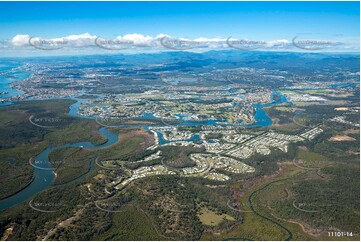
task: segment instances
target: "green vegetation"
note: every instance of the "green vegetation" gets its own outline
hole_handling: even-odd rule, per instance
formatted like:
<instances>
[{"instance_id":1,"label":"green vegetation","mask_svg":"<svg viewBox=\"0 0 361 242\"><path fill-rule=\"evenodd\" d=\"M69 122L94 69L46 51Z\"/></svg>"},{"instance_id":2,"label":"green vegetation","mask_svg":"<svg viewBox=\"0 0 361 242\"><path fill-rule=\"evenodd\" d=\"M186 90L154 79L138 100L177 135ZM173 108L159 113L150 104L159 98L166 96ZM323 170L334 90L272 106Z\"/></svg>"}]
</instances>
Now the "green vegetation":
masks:
<instances>
[{"instance_id":1,"label":"green vegetation","mask_svg":"<svg viewBox=\"0 0 361 242\"><path fill-rule=\"evenodd\" d=\"M32 181L32 168L29 164L29 159L34 157L47 147L87 140L99 145L107 140L98 132L99 125L93 121L73 118L69 118L67 114L69 105L75 101L67 100L48 100L46 101L29 101L23 102L7 107L1 107L0 112L0 171L2 175L0 179L0 199L12 195L27 186ZM60 120L65 122L54 128L43 128L33 125L29 120L31 115L45 121ZM53 119L57 117L60 119Z\"/></svg>"},{"instance_id":2,"label":"green vegetation","mask_svg":"<svg viewBox=\"0 0 361 242\"><path fill-rule=\"evenodd\" d=\"M288 148L288 152L286 153L282 151L277 149L273 149L271 153L271 154L265 156L260 154L254 154L249 158L241 161L243 162L255 168L256 168L256 172L253 176L264 175L270 175L275 173L278 169L278 165L277 163L281 161L287 161L292 160L295 156L296 149L296 145L294 144L290 144Z\"/></svg>"},{"instance_id":3,"label":"green vegetation","mask_svg":"<svg viewBox=\"0 0 361 242\"><path fill-rule=\"evenodd\" d=\"M225 220L235 221L235 219L231 216L227 214L217 214L214 212L206 208L202 208L199 213L198 216L201 222L206 225L210 226L214 226L218 225Z\"/></svg>"},{"instance_id":4,"label":"green vegetation","mask_svg":"<svg viewBox=\"0 0 361 242\"><path fill-rule=\"evenodd\" d=\"M84 95L79 96L76 98L87 99L94 99L98 97L97 95L84 94Z\"/></svg>"},{"instance_id":5,"label":"green vegetation","mask_svg":"<svg viewBox=\"0 0 361 242\"><path fill-rule=\"evenodd\" d=\"M129 240L133 241L140 240L164 240L165 238L160 235L158 235L157 231L153 226L152 222L148 216L139 208L132 206L126 206L118 212L111 214L112 220L111 228L104 233L99 236L95 237L94 240Z\"/></svg>"},{"instance_id":6,"label":"green vegetation","mask_svg":"<svg viewBox=\"0 0 361 242\"><path fill-rule=\"evenodd\" d=\"M22 145L17 147L5 149L0 150L0 173L2 174L0 180L0 199L4 198L13 194L19 191L28 185L32 181L33 175L32 166L30 166L28 162L30 158L35 156L37 152L40 152L40 149L32 149L32 145Z\"/></svg>"},{"instance_id":7,"label":"green vegetation","mask_svg":"<svg viewBox=\"0 0 361 242\"><path fill-rule=\"evenodd\" d=\"M207 139L220 139L224 136L222 134L218 133L212 133L208 134L204 137Z\"/></svg>"},{"instance_id":8,"label":"green vegetation","mask_svg":"<svg viewBox=\"0 0 361 242\"><path fill-rule=\"evenodd\" d=\"M291 234L293 240L334 239L327 237L326 231L335 230L359 232L359 129L352 124L331 122L329 119L337 115L345 115L347 121L355 122L358 116L344 111L336 111L333 105L304 106L302 113L295 114L292 106L282 105L267 108L267 112L276 122L269 128L252 127L238 130L243 133L259 135L268 130L274 130L289 134L297 134L309 127L320 125L324 132L311 141L289 145L286 153L276 148L268 155L257 154L241 161L255 168L255 173L239 174L221 171L232 178L228 182L215 181L197 177L187 177L175 175L156 175L133 180L120 191L114 188L132 175L133 170L142 167L162 164L175 170L196 165L190 158L191 153L207 152L202 148L187 146L163 146L153 150L146 149L154 144L153 135L145 130L114 128L110 131L119 136L119 141L110 147L95 149L69 147L56 150L48 155L55 169L56 179L50 188L32 198L31 208L27 201L0 214L0 234L9 228L13 229L8 239L13 240L221 240L284 240ZM24 188L32 179L32 168L28 162L46 148L81 141L89 141L96 145L102 144L107 141L98 131L100 126L93 120L73 118L66 115L72 100L23 102L3 109L0 115L0 173L0 199ZM330 136L347 135L356 139L352 141L331 141ZM163 157L141 162L136 162L160 151ZM201 126L193 127L180 127L180 129L199 133ZM40 126L50 126L46 128L30 124L29 119L32 115ZM114 213L104 211L96 206L101 201L106 203L102 208L110 209ZM221 139L222 135L206 135L206 139ZM94 161L99 161L104 167L96 165ZM310 213L301 210L307 210L317 210ZM190 108L183 105L179 110ZM86 95L80 98L92 98ZM54 125L58 117L60 121Z\"/></svg>"},{"instance_id":9,"label":"green vegetation","mask_svg":"<svg viewBox=\"0 0 361 242\"><path fill-rule=\"evenodd\" d=\"M274 202L273 207L277 212L278 216L288 219L292 219L304 222L311 225L315 228L323 229L336 228L346 231L350 231L355 232L359 231L359 216L358 212L359 206L359 173L356 169L340 166L330 167L321 169L321 173L327 176L328 180L313 179L297 182L292 188L291 193L293 196L287 200ZM308 211L318 211L316 212L306 212L298 210L292 205L296 201L297 206Z\"/></svg>"},{"instance_id":10,"label":"green vegetation","mask_svg":"<svg viewBox=\"0 0 361 242\"><path fill-rule=\"evenodd\" d=\"M69 105L75 102L70 100L47 100L45 101L29 101L21 102L10 107L2 107L0 114L0 171L3 175L0 179L0 199L12 195L25 187L31 182L33 174L32 168L29 164L29 159L34 158L47 147L82 141L89 141L95 144L100 144L106 141L105 137L101 136L98 130L99 126L95 121L71 118L67 114ZM28 119L33 115L32 121L38 122L45 126L54 126L54 128L44 128L33 125ZM48 123L42 123L44 121Z\"/></svg>"},{"instance_id":11,"label":"green vegetation","mask_svg":"<svg viewBox=\"0 0 361 242\"><path fill-rule=\"evenodd\" d=\"M66 148L58 149L49 154L49 159L55 169L56 177L54 184L57 185L64 184L70 182L83 175L89 172L91 168L91 164L96 158L88 151L81 148L70 147Z\"/></svg>"},{"instance_id":12,"label":"green vegetation","mask_svg":"<svg viewBox=\"0 0 361 242\"><path fill-rule=\"evenodd\" d=\"M204 149L200 148L196 148L189 146L166 146L159 149L163 152L164 161L163 159L163 164L173 168L179 168L190 167L195 166L195 162L188 157L192 153L199 153L204 151Z\"/></svg>"},{"instance_id":13,"label":"green vegetation","mask_svg":"<svg viewBox=\"0 0 361 242\"><path fill-rule=\"evenodd\" d=\"M277 124L281 125L284 124L292 123L292 119L294 115L292 112L281 110L275 106L273 106L265 109L268 115L273 119L277 118Z\"/></svg>"},{"instance_id":14,"label":"green vegetation","mask_svg":"<svg viewBox=\"0 0 361 242\"><path fill-rule=\"evenodd\" d=\"M143 157L145 149L150 146L151 142L145 135L145 132L139 132L141 133L133 132L128 132L124 134L120 133L120 139L118 143L113 145L113 146L101 149L97 149L94 153L99 159L104 160L111 160L116 159L127 160L131 159L129 157L136 154L141 153L138 157Z\"/></svg>"},{"instance_id":15,"label":"green vegetation","mask_svg":"<svg viewBox=\"0 0 361 242\"><path fill-rule=\"evenodd\" d=\"M82 204L83 199L79 191L75 186L69 186L71 185L50 189L49 189L38 195L33 198L31 203L33 207L47 211L55 211L53 212L42 212L32 209L27 202L16 208L8 210L2 213L0 218L1 230L3 230L8 227L13 227L13 233L10 235L9 240L37 240L39 236L44 235L44 229L48 229L52 228L62 221L72 216L79 210L78 204Z\"/></svg>"},{"instance_id":16,"label":"green vegetation","mask_svg":"<svg viewBox=\"0 0 361 242\"><path fill-rule=\"evenodd\" d=\"M328 159L327 158L317 153L309 151L303 151L299 149L297 151L296 157L299 159L310 162L320 161L324 161Z\"/></svg>"}]
</instances>

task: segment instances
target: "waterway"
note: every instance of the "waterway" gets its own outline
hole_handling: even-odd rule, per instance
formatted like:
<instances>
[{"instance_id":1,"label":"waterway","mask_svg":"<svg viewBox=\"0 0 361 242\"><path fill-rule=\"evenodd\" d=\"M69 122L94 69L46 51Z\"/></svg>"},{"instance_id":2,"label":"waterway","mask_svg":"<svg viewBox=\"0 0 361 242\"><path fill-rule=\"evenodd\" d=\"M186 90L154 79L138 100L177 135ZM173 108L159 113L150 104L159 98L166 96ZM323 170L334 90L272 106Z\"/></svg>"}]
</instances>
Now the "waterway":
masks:
<instances>
[{"instance_id":1,"label":"waterway","mask_svg":"<svg viewBox=\"0 0 361 242\"><path fill-rule=\"evenodd\" d=\"M11 88L10 85L13 82L23 80L29 77L31 73L16 69L21 66L20 65L20 64L9 63L11 64L4 65L0 65L0 106L8 105L12 103L10 102L5 102L1 99L9 98L23 94L23 92L22 91Z\"/></svg>"},{"instance_id":2,"label":"waterway","mask_svg":"<svg viewBox=\"0 0 361 242\"><path fill-rule=\"evenodd\" d=\"M253 104L253 108L256 110L254 116L255 122L251 124L244 124L243 126L247 127L257 127L255 126L263 127L267 127L272 125L272 120L262 108L277 105L283 103L289 103L292 105L283 94L273 90L271 96L273 102L264 104ZM226 121L228 120L219 120L213 119L196 121L198 120L191 120L188 115L180 114L174 114L178 118L176 123L168 125L179 127L182 126L192 126L209 125L232 126L242 126L242 124L241 123L233 124L227 124ZM161 124L149 125L144 125L114 124L110 127L126 127L143 128L147 130L151 127L158 126L163 126L168 124L163 120L154 116L154 113L145 113L140 117L134 118L134 120L141 119L146 119L150 120L161 121ZM78 99L73 99L78 101L71 106L68 114L76 117L89 118L93 118L95 117L84 116L77 114L78 110L81 104L89 101L90 100ZM102 120L100 118L98 123L102 124Z\"/></svg>"},{"instance_id":3,"label":"waterway","mask_svg":"<svg viewBox=\"0 0 361 242\"><path fill-rule=\"evenodd\" d=\"M164 139L164 137L162 133L158 131L154 131L157 132L159 143L161 145L163 145L169 143L183 141L188 142L192 142L196 141L201 140L201 138L199 134L197 133L198 134L193 134L191 138L184 140L171 140L171 141Z\"/></svg>"},{"instance_id":4,"label":"waterway","mask_svg":"<svg viewBox=\"0 0 361 242\"><path fill-rule=\"evenodd\" d=\"M269 218L261 214L257 211L256 210L253 204L253 199L257 194L258 193L266 189L275 183L283 181L288 179L290 178L284 178L286 179L277 180L269 183L265 185L257 190L253 191L250 195L248 199L249 204L251 209L254 213L255 214L261 218L274 224L286 232L287 236L286 241L290 241L293 237L293 233L281 224L275 220Z\"/></svg>"},{"instance_id":5,"label":"waterway","mask_svg":"<svg viewBox=\"0 0 361 242\"><path fill-rule=\"evenodd\" d=\"M286 97L282 94L276 91L272 91L271 97L274 101L270 103L264 104L253 104L253 106L255 109L255 114L254 116L255 122L249 125L251 127L259 126L263 127L267 127L273 124L271 119L264 110L263 108L266 107L277 105L283 103L287 103L288 101ZM280 98L276 99L276 97L277 96Z\"/></svg>"},{"instance_id":6,"label":"waterway","mask_svg":"<svg viewBox=\"0 0 361 242\"><path fill-rule=\"evenodd\" d=\"M4 210L8 208L12 207L25 201L29 199L40 192L50 187L55 178L55 175L50 162L49 161L49 154L54 151L58 149L69 147L77 147L91 149L95 149L104 148L112 145L118 142L118 136L109 131L104 127L99 129L100 133L107 138L107 142L97 146L92 144L91 142L81 142L53 147L50 147L41 152L35 159L36 166L40 168L34 167L34 178L32 182L25 188L19 192L11 196L0 201L0 210Z\"/></svg>"},{"instance_id":7,"label":"waterway","mask_svg":"<svg viewBox=\"0 0 361 242\"><path fill-rule=\"evenodd\" d=\"M118 137L106 129L106 126L99 129L101 134L107 138L107 142L101 145L97 146L89 142L81 142L53 147L50 147L41 152L35 159L35 161L42 161L37 163L37 167L34 167L34 179L26 188L13 195L0 201L0 210L4 210L26 201L42 191L52 186L55 176L51 163L49 161L49 154L58 149L69 147L77 147L91 149L105 148L114 144L118 141ZM280 104L278 103L288 102L285 96L273 90L272 95L273 102L266 104L254 104L253 106L256 110L254 118L255 118L255 123L246 126L257 126L266 127L272 124L272 121L263 109L265 107ZM14 90L9 87L9 84L13 81L24 79L28 77L29 73L23 72L14 72L12 78L1 76L0 79L0 86L2 91L8 92L8 97L21 94L21 92ZM226 125L223 120L212 120L196 121L190 120L186 115L176 114L180 122L173 125L178 126L188 126L211 125ZM69 107L69 115L82 118L89 118L94 119L94 117L88 117L82 116L77 113L81 104L90 101L87 99L73 98L77 102ZM175 141L167 141L160 132L158 132L159 143L162 145L171 142L177 142ZM192 142L201 139L199 134L194 134L190 139L178 141L185 141ZM146 114L140 118L153 119L158 119L152 114ZM147 130L151 127L148 125L139 125ZM92 162L91 161L89 171L91 171ZM275 99L275 95L280 98ZM83 175L79 177L80 179Z\"/></svg>"}]
</instances>

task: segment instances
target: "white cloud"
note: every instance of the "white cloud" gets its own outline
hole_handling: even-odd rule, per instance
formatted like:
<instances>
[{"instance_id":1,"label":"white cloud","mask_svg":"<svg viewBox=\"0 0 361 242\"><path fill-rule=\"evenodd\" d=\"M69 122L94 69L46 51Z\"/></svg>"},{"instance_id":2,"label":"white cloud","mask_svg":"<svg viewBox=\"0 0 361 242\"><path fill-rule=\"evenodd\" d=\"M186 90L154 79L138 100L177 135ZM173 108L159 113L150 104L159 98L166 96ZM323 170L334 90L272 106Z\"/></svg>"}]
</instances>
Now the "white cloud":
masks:
<instances>
[{"instance_id":1,"label":"white cloud","mask_svg":"<svg viewBox=\"0 0 361 242\"><path fill-rule=\"evenodd\" d=\"M106 38L86 33L56 38L32 37L27 34L18 34L8 41L0 42L0 49L12 48L17 49L22 48L35 49L29 43L30 38L32 43L46 43L48 47L60 48L65 51L69 50L76 51L86 51L90 49L97 51L103 51L98 47L103 47L99 43L95 43L97 38L105 41L106 49L110 49L111 45L115 46L114 50L132 49L137 50L143 50L150 49L156 51L171 49L178 50L184 50L191 49L195 50L220 49L238 49L281 50L297 50L299 49L291 40L283 39L265 41L259 40L253 40L231 37L233 38L217 37L211 38L201 37L192 39L188 38L182 38L172 37L166 34L162 33L155 36L146 35L135 33L120 35L114 38ZM350 48L358 49L359 40L347 41L343 43L333 42L328 49L352 49ZM111 41L119 41L120 44L114 43ZM164 41L161 43L162 38ZM349 44L344 44L346 42Z\"/></svg>"},{"instance_id":2,"label":"white cloud","mask_svg":"<svg viewBox=\"0 0 361 242\"><path fill-rule=\"evenodd\" d=\"M31 42L34 43L38 43L42 40L46 40L46 41L51 44L48 45L56 45L56 43L67 43L70 45L78 47L86 46L95 44L94 43L94 41L97 36L93 35L91 35L88 33L83 33L85 34L75 35L70 35L65 37L55 38L32 37L28 34L24 35L18 35L14 36L11 40L11 44L18 47L21 46L29 46L29 39L31 38Z\"/></svg>"},{"instance_id":3,"label":"white cloud","mask_svg":"<svg viewBox=\"0 0 361 242\"><path fill-rule=\"evenodd\" d=\"M93 35L95 36L93 36L88 33L83 33L85 34L75 35L70 35L66 37L63 38L70 41L86 40L89 40L90 39L94 40L97 36Z\"/></svg>"},{"instance_id":4,"label":"white cloud","mask_svg":"<svg viewBox=\"0 0 361 242\"><path fill-rule=\"evenodd\" d=\"M91 35L88 33L83 33L85 34L74 35L70 35L65 37L53 39L51 40L58 41L67 42L69 46L81 47L85 46L94 45L94 42L97 37L96 35Z\"/></svg>"},{"instance_id":5,"label":"white cloud","mask_svg":"<svg viewBox=\"0 0 361 242\"><path fill-rule=\"evenodd\" d=\"M116 39L120 41L126 41L130 43L132 43L136 46L151 46L152 41L154 41L154 38L150 36L149 35L145 36L141 34L134 33L132 34L127 34L123 36L117 36Z\"/></svg>"},{"instance_id":6,"label":"white cloud","mask_svg":"<svg viewBox=\"0 0 361 242\"><path fill-rule=\"evenodd\" d=\"M226 41L226 38L207 38L202 37L194 39L194 41L203 42L222 42Z\"/></svg>"},{"instance_id":7,"label":"white cloud","mask_svg":"<svg viewBox=\"0 0 361 242\"><path fill-rule=\"evenodd\" d=\"M170 36L162 33L158 35L154 38L156 39L160 39L166 37L172 37Z\"/></svg>"},{"instance_id":8,"label":"white cloud","mask_svg":"<svg viewBox=\"0 0 361 242\"><path fill-rule=\"evenodd\" d=\"M292 43L289 42L291 41L285 40L287 39L284 39L280 40L276 40L268 41L267 43L267 47L282 46L286 46Z\"/></svg>"},{"instance_id":9,"label":"white cloud","mask_svg":"<svg viewBox=\"0 0 361 242\"><path fill-rule=\"evenodd\" d=\"M11 44L15 46L23 46L28 45L30 37L29 35L24 35L20 34L15 36L11 39Z\"/></svg>"}]
</instances>

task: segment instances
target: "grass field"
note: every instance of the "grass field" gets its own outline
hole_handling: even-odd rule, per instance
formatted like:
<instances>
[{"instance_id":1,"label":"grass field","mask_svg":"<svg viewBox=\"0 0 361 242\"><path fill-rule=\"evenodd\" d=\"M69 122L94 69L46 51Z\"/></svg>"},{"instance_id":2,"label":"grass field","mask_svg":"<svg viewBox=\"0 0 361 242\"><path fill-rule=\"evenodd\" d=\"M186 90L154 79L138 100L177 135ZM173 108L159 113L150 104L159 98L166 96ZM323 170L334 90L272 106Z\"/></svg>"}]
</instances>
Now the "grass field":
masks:
<instances>
[{"instance_id":1,"label":"grass field","mask_svg":"<svg viewBox=\"0 0 361 242\"><path fill-rule=\"evenodd\" d=\"M199 212L198 216L201 222L206 225L210 226L214 226L219 225L222 221L226 220L235 221L235 219L231 216L227 214L216 214L215 212L203 207Z\"/></svg>"},{"instance_id":2,"label":"grass field","mask_svg":"<svg viewBox=\"0 0 361 242\"><path fill-rule=\"evenodd\" d=\"M296 158L306 161L310 162L323 161L327 160L328 159L324 156L320 154L313 152L309 151L305 151L298 149L296 154Z\"/></svg>"}]
</instances>

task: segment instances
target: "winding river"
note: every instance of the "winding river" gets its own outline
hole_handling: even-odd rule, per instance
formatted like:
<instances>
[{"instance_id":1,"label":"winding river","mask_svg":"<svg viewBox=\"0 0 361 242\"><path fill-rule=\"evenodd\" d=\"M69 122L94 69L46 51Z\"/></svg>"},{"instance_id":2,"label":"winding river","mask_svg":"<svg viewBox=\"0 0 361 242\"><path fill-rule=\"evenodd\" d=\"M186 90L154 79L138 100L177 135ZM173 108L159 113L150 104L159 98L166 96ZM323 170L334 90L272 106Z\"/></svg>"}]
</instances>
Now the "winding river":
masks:
<instances>
[{"instance_id":1,"label":"winding river","mask_svg":"<svg viewBox=\"0 0 361 242\"><path fill-rule=\"evenodd\" d=\"M263 109L265 107L273 106L281 103L285 103L289 102L286 97L282 94L276 91L272 91L272 95L271 97L274 101L270 103L264 104L253 104L253 106L255 109L254 120L255 118L255 123L249 125L249 126L254 127L256 126L267 127L273 124L271 119ZM276 100L275 97L275 96L277 96L280 98Z\"/></svg>"},{"instance_id":2,"label":"winding river","mask_svg":"<svg viewBox=\"0 0 361 242\"><path fill-rule=\"evenodd\" d=\"M58 149L69 147L77 147L82 148L93 149L104 148L112 145L118 142L118 136L114 134L109 131L104 127L99 129L100 133L107 138L107 142L97 146L89 142L81 142L63 145L54 147L50 147L41 152L35 159L35 161L39 161L33 169L34 171L34 178L32 182L26 187L24 189L13 195L0 201L0 210L4 210L8 208L12 207L25 201L29 199L40 192L50 187L55 177L53 170L49 161L49 154L54 151Z\"/></svg>"},{"instance_id":3,"label":"winding river","mask_svg":"<svg viewBox=\"0 0 361 242\"><path fill-rule=\"evenodd\" d=\"M286 232L288 237L284 240L286 241L288 241L292 240L293 236L292 232L285 227L281 224L261 214L255 210L252 200L258 193L264 190L275 183L281 182L282 181L290 179L288 178L284 178L286 179L282 179L271 182L252 192L248 198L248 201L252 212L261 218L269 222L274 224L280 228L285 232ZM237 240L248 241L252 241L251 239L244 237L232 237L224 240L224 241L233 240L233 241Z\"/></svg>"},{"instance_id":4,"label":"winding river","mask_svg":"<svg viewBox=\"0 0 361 242\"><path fill-rule=\"evenodd\" d=\"M31 198L35 195L51 186L55 178L55 175L48 157L50 153L58 149L69 147L77 147L91 149L95 149L107 147L112 145L118 141L118 137L114 134L108 131L105 126L99 129L100 133L107 138L107 142L101 145L96 146L89 142L81 142L53 147L50 147L41 152L35 159L35 161L40 161L38 167L34 167L34 180L26 187L24 189L13 195L0 201L0 211L7 209L23 202ZM281 94L273 90L272 95L273 102L266 104L254 104L254 108L256 109L255 116L256 123L246 126L259 126L266 127L272 124L272 121L263 109L263 107L275 105L283 102L287 102L287 99ZM184 116L179 115L179 117L182 122L181 124L174 124L177 126L184 126L211 125L215 125L218 121L223 122L220 120L211 120L200 122L186 120ZM87 99L74 98L77 102L70 106L69 115L77 117L95 119L92 117L88 117L80 116L77 112L81 104L82 103L88 101ZM160 144L164 144L173 141L166 141L163 137L161 133L158 133ZM188 141L200 140L199 134L194 134ZM150 126L144 125L140 126L148 130ZM277 101L274 98L276 95L280 97ZM148 119L153 115L147 115Z\"/></svg>"},{"instance_id":5,"label":"winding river","mask_svg":"<svg viewBox=\"0 0 361 242\"><path fill-rule=\"evenodd\" d=\"M290 178L284 178L286 179L282 179L271 182L263 186L257 190L252 192L249 197L248 200L251 210L258 216L265 220L269 221L269 222L274 224L279 227L286 232L288 237L284 240L288 241L292 240L293 236L292 232L285 227L281 224L263 215L256 211L252 202L252 200L255 196L258 193L263 190L264 190L273 184L276 183L289 179Z\"/></svg>"}]
</instances>

